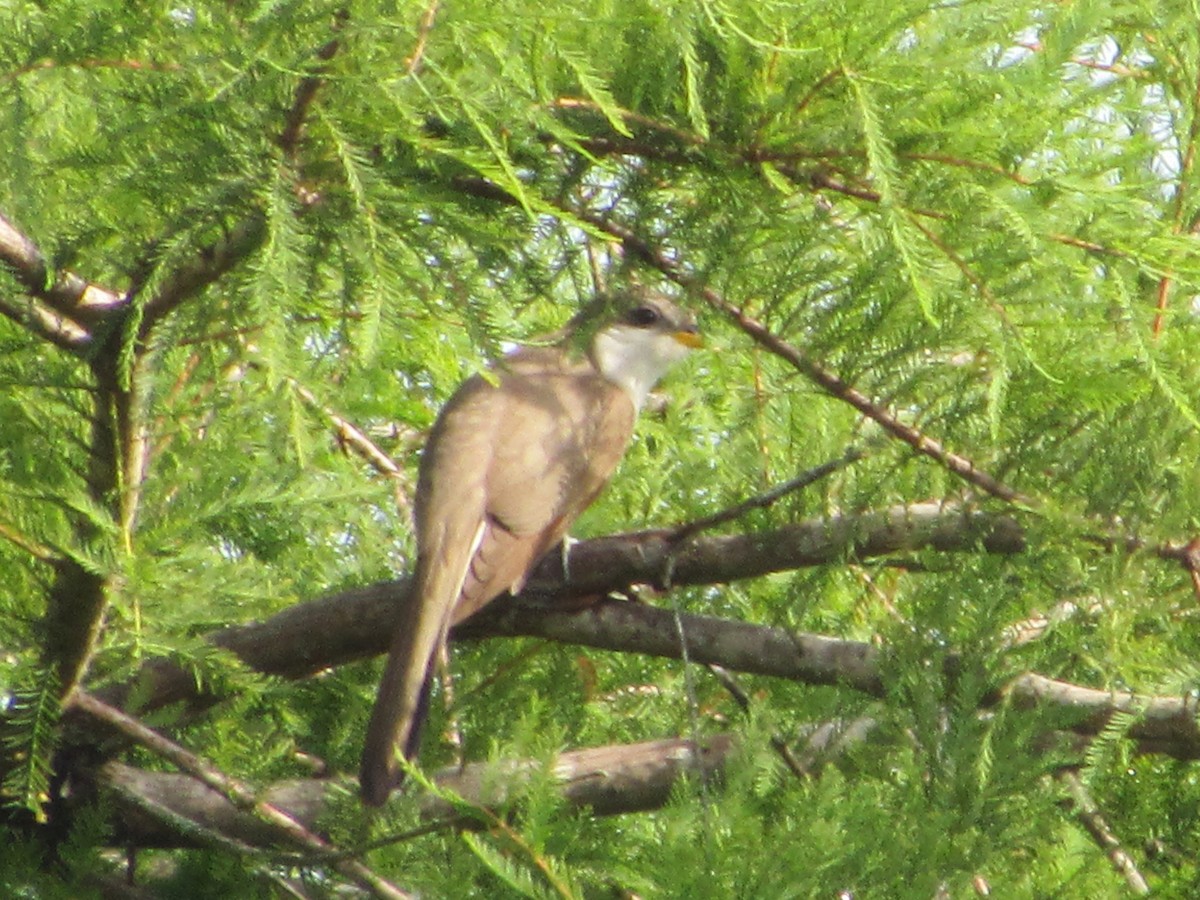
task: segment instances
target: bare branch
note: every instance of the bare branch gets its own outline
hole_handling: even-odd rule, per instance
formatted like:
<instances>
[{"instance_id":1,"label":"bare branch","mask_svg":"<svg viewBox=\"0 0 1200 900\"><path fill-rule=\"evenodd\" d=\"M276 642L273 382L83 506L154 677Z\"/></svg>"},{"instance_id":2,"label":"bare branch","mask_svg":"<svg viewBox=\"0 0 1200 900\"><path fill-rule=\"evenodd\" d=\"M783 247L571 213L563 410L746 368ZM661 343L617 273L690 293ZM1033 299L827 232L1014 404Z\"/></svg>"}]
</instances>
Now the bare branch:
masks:
<instances>
[{"instance_id":1,"label":"bare branch","mask_svg":"<svg viewBox=\"0 0 1200 900\"><path fill-rule=\"evenodd\" d=\"M31 299L25 302L0 298L0 313L15 321L58 346L76 353L84 351L93 341L92 326L101 319L125 308L127 297L89 282L69 271L53 272L44 255L34 242L0 213L0 261L18 281Z\"/></svg>"},{"instance_id":2,"label":"bare branch","mask_svg":"<svg viewBox=\"0 0 1200 900\"><path fill-rule=\"evenodd\" d=\"M76 322L60 314L33 298L21 301L0 297L0 313L40 337L61 348L78 354L83 352L92 342L92 333Z\"/></svg>"},{"instance_id":3,"label":"bare branch","mask_svg":"<svg viewBox=\"0 0 1200 900\"><path fill-rule=\"evenodd\" d=\"M286 380L304 403L320 413L332 423L339 443L353 451L380 474L392 479L397 503L403 512L411 512L410 487L405 471L360 429L347 419L322 403L313 392L289 375Z\"/></svg>"},{"instance_id":4,"label":"bare branch","mask_svg":"<svg viewBox=\"0 0 1200 900\"><path fill-rule=\"evenodd\" d=\"M438 9L440 4L440 0L431 0L423 15L418 29L417 40L413 51L406 61L406 73L411 76L420 69L428 39L434 25Z\"/></svg>"},{"instance_id":5,"label":"bare branch","mask_svg":"<svg viewBox=\"0 0 1200 900\"><path fill-rule=\"evenodd\" d=\"M86 324L105 318L115 310L123 309L128 303L127 297L92 283L69 271L54 272L37 245L0 213L0 260L14 275L30 295L37 298L65 318Z\"/></svg>"},{"instance_id":6,"label":"bare branch","mask_svg":"<svg viewBox=\"0 0 1200 900\"><path fill-rule=\"evenodd\" d=\"M667 612L636 604L601 604L583 613L555 611L554 605L576 611L581 598L594 598L639 583L654 583L672 566L673 585L721 583L799 567L869 558L922 547L968 551L981 545L991 553L1020 553L1024 545L1020 529L1014 520L932 503L855 515L831 516L750 535L697 537L680 547L672 542L669 531L634 533L580 542L570 548L570 581L564 581L560 554L551 554L536 568L522 596L524 604L499 602L493 614L476 617L457 633L474 638L515 633L524 617L523 633L634 651L658 628L667 636L661 645L667 656L679 651L673 622L664 624L654 617ZM265 621L224 628L208 637L215 646L232 652L254 671L289 678L305 677L323 669L387 651L398 604L405 602L409 583L404 579L360 587L295 605ZM742 646L735 658L717 657L700 659L732 668L801 677L792 663L786 661L764 670L752 659L777 645L789 660L798 649L792 634L745 623L708 619L707 631L727 632L730 646ZM200 694L192 674L164 660L151 660L137 674L138 692L147 709L183 701L203 706L214 699ZM862 652L862 644L819 638L812 645L818 656L844 644L850 656ZM101 692L105 701L121 707L126 687ZM843 676L829 667L816 680L835 684Z\"/></svg>"},{"instance_id":7,"label":"bare branch","mask_svg":"<svg viewBox=\"0 0 1200 900\"><path fill-rule=\"evenodd\" d=\"M690 740L668 738L634 744L597 747L561 753L551 767L566 804L604 816L651 810L665 805L680 777L689 773L717 779L737 745L731 735L718 735L705 740L699 751ZM140 846L176 846L194 843L187 831L160 818L150 818L128 805L132 797L144 798L207 831L255 847L279 847L279 832L219 792L186 775L145 771L115 762L106 764L96 775L99 788L119 789L116 799L121 806L122 838ZM438 788L481 808L499 809L515 800L544 764L538 761L516 760L505 763L476 763L441 771L432 778ZM278 809L303 828L313 829L330 804L352 787L348 784L312 778L280 782L263 791L262 802ZM422 820L441 827L479 827L481 822L438 797L426 794L417 799ZM410 793L399 793L392 796L390 805L397 808L414 804Z\"/></svg>"},{"instance_id":8,"label":"bare branch","mask_svg":"<svg viewBox=\"0 0 1200 900\"><path fill-rule=\"evenodd\" d=\"M100 632L108 602L109 573L85 565L77 558L66 556L54 565L55 579L48 592L45 612L43 618L45 638L41 649L43 664L55 672L59 680L58 697L65 699L84 678ZM114 391L102 389L96 392L91 417L91 430L87 450L87 490L99 508L104 508L118 481L117 441L115 429L116 403ZM78 516L72 524L82 543L94 539L99 526L86 516Z\"/></svg>"},{"instance_id":9,"label":"bare branch","mask_svg":"<svg viewBox=\"0 0 1200 900\"><path fill-rule=\"evenodd\" d=\"M1076 817L1110 859L1114 867L1125 879L1131 890L1138 895L1150 894L1150 888L1131 857L1124 849L1092 797L1077 775L1071 771L1064 771L1059 776L1067 788Z\"/></svg>"},{"instance_id":10,"label":"bare branch","mask_svg":"<svg viewBox=\"0 0 1200 900\"><path fill-rule=\"evenodd\" d=\"M816 685L842 685L873 696L882 696L883 684L879 666L879 650L872 644L694 614L679 614L678 625L674 611L629 601L604 600L578 612L541 611L531 615L532 609L513 603L499 604L456 630L457 638L504 635L538 637L566 643L672 659L681 659L680 629L685 635L688 658L696 664L715 664L734 671L773 676Z\"/></svg>"},{"instance_id":11,"label":"bare branch","mask_svg":"<svg viewBox=\"0 0 1200 900\"><path fill-rule=\"evenodd\" d=\"M241 810L248 811L268 824L276 833L297 846L322 853L329 853L333 847L285 812L267 802L259 800L254 791L201 758L149 728L136 719L82 691L76 691L71 697L70 708L77 710L99 723L114 730L172 763ZM343 860L334 864L336 869L378 897L388 900L409 900L409 896L356 860Z\"/></svg>"},{"instance_id":12,"label":"bare branch","mask_svg":"<svg viewBox=\"0 0 1200 900\"><path fill-rule=\"evenodd\" d=\"M747 714L750 712L750 697L731 673L723 667L710 663L707 668L734 700L742 711ZM769 736L770 744L784 764L795 777L803 779L807 773L782 735L774 733Z\"/></svg>"},{"instance_id":13,"label":"bare branch","mask_svg":"<svg viewBox=\"0 0 1200 900\"><path fill-rule=\"evenodd\" d=\"M833 473L863 458L863 452L852 446L839 458L817 466L787 481L718 513L689 522L676 528L672 536L675 541L681 542L699 533L740 518L752 510L767 508L789 494L802 490Z\"/></svg>"},{"instance_id":14,"label":"bare branch","mask_svg":"<svg viewBox=\"0 0 1200 900\"><path fill-rule=\"evenodd\" d=\"M1183 759L1200 758L1200 725L1196 722L1200 703L1195 696L1168 697L1138 694L1126 691L1107 691L1068 683L1034 673L1027 673L1014 680L1005 691L1020 707L1029 708L1044 706L1071 713L1078 718L1072 729L1081 733L1096 734L1103 730L1114 715L1123 714L1137 716L1128 733L1130 737L1143 742L1150 748L1157 744L1175 749L1162 751Z\"/></svg>"}]
</instances>

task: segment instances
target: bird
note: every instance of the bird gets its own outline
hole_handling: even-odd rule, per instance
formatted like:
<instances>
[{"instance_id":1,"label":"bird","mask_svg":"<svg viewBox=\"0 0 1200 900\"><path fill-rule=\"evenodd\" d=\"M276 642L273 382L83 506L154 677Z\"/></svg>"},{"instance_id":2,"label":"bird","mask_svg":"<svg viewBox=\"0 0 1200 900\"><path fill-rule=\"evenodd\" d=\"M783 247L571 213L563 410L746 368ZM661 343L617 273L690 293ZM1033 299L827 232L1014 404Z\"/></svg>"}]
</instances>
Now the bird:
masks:
<instances>
[{"instance_id":1,"label":"bird","mask_svg":"<svg viewBox=\"0 0 1200 900\"><path fill-rule=\"evenodd\" d=\"M672 365L703 344L694 315L662 294L638 286L600 299L611 317L595 329L586 353L578 357L563 347L524 347L502 358L491 372L467 378L440 411L422 453L413 505L417 555L409 596L401 608L365 737L360 773L361 797L366 804L379 807L404 780L405 771L398 757L416 758L435 663L453 627L505 592L517 594L534 565L565 538L568 529L608 482L630 442L636 417L652 388Z\"/></svg>"}]
</instances>

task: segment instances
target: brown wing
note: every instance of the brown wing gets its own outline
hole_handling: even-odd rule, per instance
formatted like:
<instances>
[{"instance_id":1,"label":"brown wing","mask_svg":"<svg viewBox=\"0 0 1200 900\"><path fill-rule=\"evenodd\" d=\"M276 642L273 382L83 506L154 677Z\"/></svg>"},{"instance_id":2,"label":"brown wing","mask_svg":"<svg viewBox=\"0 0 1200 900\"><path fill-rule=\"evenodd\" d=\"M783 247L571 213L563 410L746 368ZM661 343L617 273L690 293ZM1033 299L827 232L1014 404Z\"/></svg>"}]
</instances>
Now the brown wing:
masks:
<instances>
[{"instance_id":1,"label":"brown wing","mask_svg":"<svg viewBox=\"0 0 1200 900\"><path fill-rule=\"evenodd\" d=\"M527 377L514 373L500 385L507 395L507 416L498 434L487 474L487 495L484 528L453 614L454 623L463 620L502 592L519 590L532 566L557 542L608 481L626 449L636 413L627 395L587 368L563 370L552 377Z\"/></svg>"},{"instance_id":2,"label":"brown wing","mask_svg":"<svg viewBox=\"0 0 1200 900\"><path fill-rule=\"evenodd\" d=\"M494 433L503 416L503 397L481 378L469 379L445 406L428 440L421 463L416 501L417 563L408 598L402 606L365 739L359 782L364 801L380 806L402 779L395 756L398 747L407 758L415 757L432 662L445 638L451 615L473 552L480 541L486 506L486 472Z\"/></svg>"},{"instance_id":3,"label":"brown wing","mask_svg":"<svg viewBox=\"0 0 1200 900\"><path fill-rule=\"evenodd\" d=\"M401 747L409 759L415 754L424 697L433 660L451 624L464 619L504 591L519 588L532 565L557 541L608 480L625 450L636 414L629 397L586 365L565 368L557 354L535 351L516 356L495 385L480 378L469 379L444 409L425 449L418 488L416 518L419 557L410 600L404 605L368 729L360 779L366 802L381 804L398 781L395 748Z\"/></svg>"}]
</instances>

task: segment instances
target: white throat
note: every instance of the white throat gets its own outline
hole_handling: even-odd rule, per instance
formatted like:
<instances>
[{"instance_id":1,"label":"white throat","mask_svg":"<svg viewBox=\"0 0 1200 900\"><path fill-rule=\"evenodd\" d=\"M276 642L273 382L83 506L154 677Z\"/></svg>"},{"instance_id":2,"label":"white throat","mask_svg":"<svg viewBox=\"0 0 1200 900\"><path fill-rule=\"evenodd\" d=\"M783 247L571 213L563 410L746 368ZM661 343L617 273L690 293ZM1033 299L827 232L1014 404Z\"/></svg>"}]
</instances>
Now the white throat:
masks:
<instances>
[{"instance_id":1,"label":"white throat","mask_svg":"<svg viewBox=\"0 0 1200 900\"><path fill-rule=\"evenodd\" d=\"M636 409L640 410L648 394L671 366L685 357L689 350L670 334L659 330L638 329L625 325L614 325L596 334L592 349L593 362L604 377L624 390L630 397Z\"/></svg>"}]
</instances>

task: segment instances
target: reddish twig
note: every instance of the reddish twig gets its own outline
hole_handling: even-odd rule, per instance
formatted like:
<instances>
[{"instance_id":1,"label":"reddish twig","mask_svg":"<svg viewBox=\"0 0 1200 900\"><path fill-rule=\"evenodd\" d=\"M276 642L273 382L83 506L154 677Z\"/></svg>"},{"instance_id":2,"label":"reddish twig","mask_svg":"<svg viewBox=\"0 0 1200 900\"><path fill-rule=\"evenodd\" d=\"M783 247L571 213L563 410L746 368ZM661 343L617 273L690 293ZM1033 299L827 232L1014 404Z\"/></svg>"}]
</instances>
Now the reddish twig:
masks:
<instances>
[{"instance_id":1,"label":"reddish twig","mask_svg":"<svg viewBox=\"0 0 1200 900\"><path fill-rule=\"evenodd\" d=\"M1188 189L1195 163L1197 141L1200 136L1200 73L1198 73L1191 100L1191 117L1179 172L1175 182L1175 189L1172 231L1177 235L1183 232L1183 211L1190 198ZM1170 289L1173 279L1173 272L1167 271L1160 277L1156 293L1156 310L1152 325L1152 335L1156 340L1161 333L1169 303ZM1187 230L1194 234L1200 226L1200 215L1194 217Z\"/></svg>"},{"instance_id":2,"label":"reddish twig","mask_svg":"<svg viewBox=\"0 0 1200 900\"><path fill-rule=\"evenodd\" d=\"M304 77L300 82L296 90L292 105L285 119L285 125L278 139L279 144L287 158L295 160L307 115L319 89L324 82L327 69L326 63L334 57L340 48L340 38L335 36L317 50L316 57L322 64L317 66L313 73ZM336 12L332 29L335 33L340 32L349 16L345 9Z\"/></svg>"},{"instance_id":3,"label":"reddish twig","mask_svg":"<svg viewBox=\"0 0 1200 900\"><path fill-rule=\"evenodd\" d=\"M1081 57L1073 57L1070 62L1081 67L1104 72L1123 77L1138 78L1148 78L1148 73L1142 70L1114 63L1103 63ZM1015 46L1039 54L1044 48L1040 42L1016 42Z\"/></svg>"},{"instance_id":4,"label":"reddish twig","mask_svg":"<svg viewBox=\"0 0 1200 900\"><path fill-rule=\"evenodd\" d=\"M418 29L417 40L412 53L406 60L406 73L411 76L419 70L427 44L429 36L435 23L436 16L441 0L432 0L423 15Z\"/></svg>"},{"instance_id":5,"label":"reddish twig","mask_svg":"<svg viewBox=\"0 0 1200 900\"><path fill-rule=\"evenodd\" d=\"M802 113L827 86L840 77L844 76L845 70L840 67L828 72L819 78L808 90L795 107L795 113Z\"/></svg>"}]
</instances>

